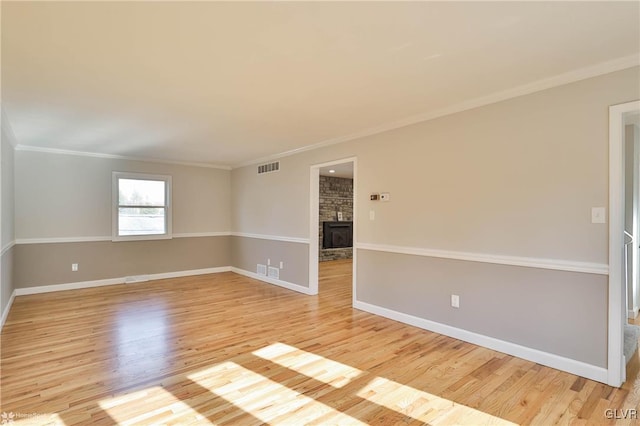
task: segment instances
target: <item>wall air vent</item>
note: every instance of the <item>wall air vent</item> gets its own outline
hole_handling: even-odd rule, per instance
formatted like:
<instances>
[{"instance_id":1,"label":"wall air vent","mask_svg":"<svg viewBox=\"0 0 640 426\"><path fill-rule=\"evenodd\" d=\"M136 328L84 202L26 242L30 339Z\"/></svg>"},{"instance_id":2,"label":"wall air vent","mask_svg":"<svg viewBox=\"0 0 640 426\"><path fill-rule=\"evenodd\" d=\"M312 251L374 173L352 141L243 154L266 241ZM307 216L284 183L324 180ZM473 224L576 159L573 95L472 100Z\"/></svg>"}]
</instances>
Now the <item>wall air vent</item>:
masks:
<instances>
[{"instance_id":1,"label":"wall air vent","mask_svg":"<svg viewBox=\"0 0 640 426\"><path fill-rule=\"evenodd\" d=\"M279 160L278 162L274 162L266 164L260 165L258 167L258 174L262 174L267 173L279 171Z\"/></svg>"}]
</instances>

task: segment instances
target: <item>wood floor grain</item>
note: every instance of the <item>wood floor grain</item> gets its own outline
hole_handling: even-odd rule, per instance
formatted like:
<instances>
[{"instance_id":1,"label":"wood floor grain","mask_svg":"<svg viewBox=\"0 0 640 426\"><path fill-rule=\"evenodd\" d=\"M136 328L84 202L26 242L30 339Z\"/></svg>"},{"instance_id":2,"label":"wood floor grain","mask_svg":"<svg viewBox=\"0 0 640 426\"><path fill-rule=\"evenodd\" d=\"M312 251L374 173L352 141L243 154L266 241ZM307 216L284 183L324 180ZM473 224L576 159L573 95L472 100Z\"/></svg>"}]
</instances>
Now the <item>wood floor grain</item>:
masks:
<instances>
[{"instance_id":1,"label":"wood floor grain","mask_svg":"<svg viewBox=\"0 0 640 426\"><path fill-rule=\"evenodd\" d=\"M350 260L321 263L319 296L307 296L231 273L227 273L16 297L1 335L0 413L15 424L113 425L198 424L440 424L637 424L627 409L637 409L640 399L637 353L628 370L631 379L619 390L514 357L352 309Z\"/></svg>"}]
</instances>

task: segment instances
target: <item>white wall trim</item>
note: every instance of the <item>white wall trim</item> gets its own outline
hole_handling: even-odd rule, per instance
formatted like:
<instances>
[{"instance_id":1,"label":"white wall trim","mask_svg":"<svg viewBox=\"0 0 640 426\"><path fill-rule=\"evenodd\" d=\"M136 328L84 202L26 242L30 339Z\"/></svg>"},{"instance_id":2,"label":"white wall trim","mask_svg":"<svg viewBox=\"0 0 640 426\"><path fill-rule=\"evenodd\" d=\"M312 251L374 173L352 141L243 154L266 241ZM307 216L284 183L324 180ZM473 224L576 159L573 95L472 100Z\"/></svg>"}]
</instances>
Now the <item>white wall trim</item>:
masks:
<instances>
[{"instance_id":1,"label":"white wall trim","mask_svg":"<svg viewBox=\"0 0 640 426\"><path fill-rule=\"evenodd\" d=\"M2 248L0 253L0 257L2 256L13 247L16 243L16 241L15 240L8 243L4 246Z\"/></svg>"},{"instance_id":2,"label":"white wall trim","mask_svg":"<svg viewBox=\"0 0 640 426\"><path fill-rule=\"evenodd\" d=\"M71 243L88 242L111 241L113 237L109 236L90 236L86 237L62 237L40 238L16 239L16 244L36 244L59 243Z\"/></svg>"},{"instance_id":3,"label":"white wall trim","mask_svg":"<svg viewBox=\"0 0 640 426\"><path fill-rule=\"evenodd\" d=\"M218 232L209 232L187 233L173 233L173 238L186 238L207 237L213 237L230 236L232 232L226 231L220 231Z\"/></svg>"},{"instance_id":4,"label":"white wall trim","mask_svg":"<svg viewBox=\"0 0 640 426\"><path fill-rule=\"evenodd\" d=\"M2 313L2 315L0 319L0 333L5 323L16 295L16 290L14 290L11 295L8 303L6 307Z\"/></svg>"},{"instance_id":5,"label":"white wall trim","mask_svg":"<svg viewBox=\"0 0 640 426\"><path fill-rule=\"evenodd\" d=\"M271 284L304 294L309 295L314 295L309 288L296 284L281 280L275 279L239 268L231 267L231 272Z\"/></svg>"},{"instance_id":6,"label":"white wall trim","mask_svg":"<svg viewBox=\"0 0 640 426\"><path fill-rule=\"evenodd\" d=\"M310 145L233 165L233 169L278 159L336 144L377 134L464 111L552 88L640 65L640 54L631 55L585 67L502 91L466 101L441 109L411 116L403 119L359 131L351 134L329 139Z\"/></svg>"},{"instance_id":7,"label":"white wall trim","mask_svg":"<svg viewBox=\"0 0 640 426\"><path fill-rule=\"evenodd\" d=\"M357 156L349 157L316 164L310 166L309 209L309 269L309 288L312 294L317 294L319 290L318 279L319 281L318 270L319 249L320 245L318 230L320 202L320 191L319 187L320 173L320 169L324 167L348 163L353 163L353 230L354 240L357 235L358 223L358 171ZM353 249L352 276L352 299L355 300L356 294L357 251Z\"/></svg>"},{"instance_id":8,"label":"white wall trim","mask_svg":"<svg viewBox=\"0 0 640 426\"><path fill-rule=\"evenodd\" d=\"M126 277L113 278L98 280L59 284L22 288L14 289L17 296L52 292L88 288L120 284L125 284ZM157 280L215 273L226 272L230 271L230 267L226 266L224 267L219 267L190 270L162 273L143 275L149 280Z\"/></svg>"},{"instance_id":9,"label":"white wall trim","mask_svg":"<svg viewBox=\"0 0 640 426\"><path fill-rule=\"evenodd\" d=\"M258 234L239 232L231 232L230 234L233 236L244 237L249 238L262 239L276 241L291 242L296 243L309 244L309 239L307 238L290 237L262 234Z\"/></svg>"},{"instance_id":10,"label":"white wall trim","mask_svg":"<svg viewBox=\"0 0 640 426\"><path fill-rule=\"evenodd\" d=\"M521 257L465 252L452 251L424 248L399 246L365 243L358 242L354 244L356 249L360 249L393 253L459 260L468 261L535 268L604 275L608 275L608 265L603 264L563 260L540 258Z\"/></svg>"},{"instance_id":11,"label":"white wall trim","mask_svg":"<svg viewBox=\"0 0 640 426\"><path fill-rule=\"evenodd\" d=\"M58 243L70 243L91 242L112 241L112 236L90 236L88 237L63 237L41 238L37 238L19 239L15 240L15 244L35 244ZM206 237L229 236L232 234L228 231L221 231L219 232L209 232L187 233L175 233L171 236L174 238L185 238Z\"/></svg>"},{"instance_id":12,"label":"white wall trim","mask_svg":"<svg viewBox=\"0 0 640 426\"><path fill-rule=\"evenodd\" d=\"M607 369L590 364L531 348L469 331L385 308L359 301L354 301L354 308L358 309L430 331L441 334L524 359L563 371L603 383L607 383Z\"/></svg>"},{"instance_id":13,"label":"white wall trim","mask_svg":"<svg viewBox=\"0 0 640 426\"><path fill-rule=\"evenodd\" d=\"M136 157L108 154L98 153L41 147L19 144L15 146L15 151L24 151L44 153L60 155L66 155L97 158L147 162L166 164L187 166L209 168L225 170L231 170L231 167L224 165L195 162L189 162L168 160L143 157Z\"/></svg>"}]
</instances>

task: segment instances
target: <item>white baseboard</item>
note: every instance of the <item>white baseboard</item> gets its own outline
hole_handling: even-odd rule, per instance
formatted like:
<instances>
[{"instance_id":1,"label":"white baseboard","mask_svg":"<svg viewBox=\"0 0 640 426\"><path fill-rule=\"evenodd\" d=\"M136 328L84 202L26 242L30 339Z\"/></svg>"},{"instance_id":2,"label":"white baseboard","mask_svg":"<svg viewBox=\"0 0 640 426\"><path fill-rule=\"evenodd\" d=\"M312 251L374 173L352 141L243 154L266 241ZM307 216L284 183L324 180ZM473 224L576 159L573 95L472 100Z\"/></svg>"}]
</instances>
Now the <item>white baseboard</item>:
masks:
<instances>
[{"instance_id":1,"label":"white baseboard","mask_svg":"<svg viewBox=\"0 0 640 426\"><path fill-rule=\"evenodd\" d=\"M0 333L2 329L8 316L8 314L13 303L16 295L16 290L14 290L11 295L8 303L0 318Z\"/></svg>"},{"instance_id":2,"label":"white baseboard","mask_svg":"<svg viewBox=\"0 0 640 426\"><path fill-rule=\"evenodd\" d=\"M271 284L275 285L308 295L314 295L314 293L307 287L281 280L262 275L239 268L231 267L231 271L235 273Z\"/></svg>"},{"instance_id":3,"label":"white baseboard","mask_svg":"<svg viewBox=\"0 0 640 426\"><path fill-rule=\"evenodd\" d=\"M607 384L608 374L607 369L557 355L479 334L451 326L417 317L360 301L354 301L354 308L378 315L414 326L491 349L573 374Z\"/></svg>"},{"instance_id":4,"label":"white baseboard","mask_svg":"<svg viewBox=\"0 0 640 426\"><path fill-rule=\"evenodd\" d=\"M32 287L21 288L14 291L17 296L77 289L97 287L101 286L121 284L125 283L126 277L115 278L99 280L79 282ZM231 271L230 267L226 266L224 267L206 268L202 269L181 271L145 275L150 280L156 280L208 274Z\"/></svg>"},{"instance_id":5,"label":"white baseboard","mask_svg":"<svg viewBox=\"0 0 640 426\"><path fill-rule=\"evenodd\" d=\"M634 319L638 316L640 308L638 306L634 306L633 309L629 310L628 311L628 318L630 319Z\"/></svg>"},{"instance_id":6,"label":"white baseboard","mask_svg":"<svg viewBox=\"0 0 640 426\"><path fill-rule=\"evenodd\" d=\"M190 276L209 274L219 273L224 272L231 272L231 266L225 266L223 267L217 267L191 270L172 272L165 273L153 274L148 275L149 279L152 280L175 278Z\"/></svg>"}]
</instances>

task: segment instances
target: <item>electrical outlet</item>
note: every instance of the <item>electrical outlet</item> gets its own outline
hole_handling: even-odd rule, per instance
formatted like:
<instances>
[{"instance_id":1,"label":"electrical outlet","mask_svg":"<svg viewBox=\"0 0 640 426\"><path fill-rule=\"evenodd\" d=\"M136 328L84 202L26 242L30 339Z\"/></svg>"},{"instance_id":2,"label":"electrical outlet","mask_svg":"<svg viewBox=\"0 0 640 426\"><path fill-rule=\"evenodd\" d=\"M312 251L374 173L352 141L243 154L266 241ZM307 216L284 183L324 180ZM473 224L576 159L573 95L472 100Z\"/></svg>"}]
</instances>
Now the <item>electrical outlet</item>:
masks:
<instances>
[{"instance_id":1,"label":"electrical outlet","mask_svg":"<svg viewBox=\"0 0 640 426\"><path fill-rule=\"evenodd\" d=\"M267 262L267 266L270 266L271 264L271 259L268 259Z\"/></svg>"},{"instance_id":2,"label":"electrical outlet","mask_svg":"<svg viewBox=\"0 0 640 426\"><path fill-rule=\"evenodd\" d=\"M79 265L78 263L74 263L71 265L71 269L73 272L77 272L78 270Z\"/></svg>"},{"instance_id":3,"label":"electrical outlet","mask_svg":"<svg viewBox=\"0 0 640 426\"><path fill-rule=\"evenodd\" d=\"M284 268L284 262L282 261L280 261L280 267L279 265L280 269L282 269Z\"/></svg>"},{"instance_id":4,"label":"electrical outlet","mask_svg":"<svg viewBox=\"0 0 640 426\"><path fill-rule=\"evenodd\" d=\"M451 306L455 308L459 308L460 303L460 299L458 295L453 295L452 293L451 298Z\"/></svg>"}]
</instances>

